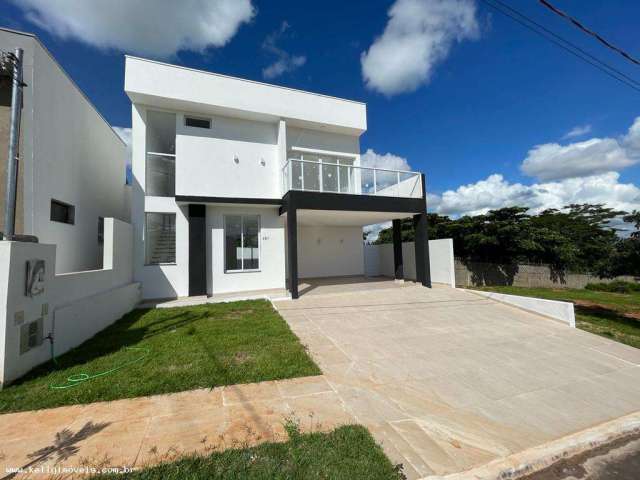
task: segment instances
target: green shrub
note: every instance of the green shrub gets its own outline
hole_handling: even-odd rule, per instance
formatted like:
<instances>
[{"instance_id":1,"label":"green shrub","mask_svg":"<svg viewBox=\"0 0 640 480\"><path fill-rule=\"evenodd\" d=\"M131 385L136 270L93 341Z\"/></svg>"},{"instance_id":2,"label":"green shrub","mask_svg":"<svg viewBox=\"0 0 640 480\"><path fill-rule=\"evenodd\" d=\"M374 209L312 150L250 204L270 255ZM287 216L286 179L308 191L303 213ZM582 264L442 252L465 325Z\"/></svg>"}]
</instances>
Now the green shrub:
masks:
<instances>
[{"instance_id":1,"label":"green shrub","mask_svg":"<svg viewBox=\"0 0 640 480\"><path fill-rule=\"evenodd\" d=\"M614 281L609 283L591 283L587 284L585 288L588 290L618 293L625 293L640 292L640 283L635 282L619 281Z\"/></svg>"}]
</instances>

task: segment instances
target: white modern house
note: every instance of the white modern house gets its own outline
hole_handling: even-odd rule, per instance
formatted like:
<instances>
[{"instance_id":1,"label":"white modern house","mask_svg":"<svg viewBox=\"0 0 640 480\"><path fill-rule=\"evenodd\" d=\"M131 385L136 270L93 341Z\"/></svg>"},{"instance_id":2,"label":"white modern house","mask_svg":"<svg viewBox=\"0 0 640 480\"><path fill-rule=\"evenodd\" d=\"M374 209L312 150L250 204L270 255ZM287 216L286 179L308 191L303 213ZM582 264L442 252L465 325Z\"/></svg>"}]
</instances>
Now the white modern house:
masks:
<instances>
[{"instance_id":1,"label":"white modern house","mask_svg":"<svg viewBox=\"0 0 640 480\"><path fill-rule=\"evenodd\" d=\"M293 299L298 297L298 279L310 277L340 277L364 275L363 226L394 220L394 259L396 278L402 278L402 254L399 219L413 217L416 227L415 257L417 281L430 287L424 176L420 173L361 167L359 137L367 129L366 104L127 56L126 60L125 90L132 102L132 222L134 229L134 276L143 286L143 298L167 298L270 289L288 289Z\"/></svg>"},{"instance_id":2,"label":"white modern house","mask_svg":"<svg viewBox=\"0 0 640 480\"><path fill-rule=\"evenodd\" d=\"M31 34L0 28L0 51L11 52L20 47L24 52L24 81L17 191L16 233L37 236L39 243L56 244L56 274L102 268L104 218L111 217L128 222L130 217L129 188L126 184L126 146L92 104L37 38ZM0 211L4 210L11 99L11 77L1 77L0 82ZM0 232L4 227L4 216L0 214Z\"/></svg>"}]
</instances>

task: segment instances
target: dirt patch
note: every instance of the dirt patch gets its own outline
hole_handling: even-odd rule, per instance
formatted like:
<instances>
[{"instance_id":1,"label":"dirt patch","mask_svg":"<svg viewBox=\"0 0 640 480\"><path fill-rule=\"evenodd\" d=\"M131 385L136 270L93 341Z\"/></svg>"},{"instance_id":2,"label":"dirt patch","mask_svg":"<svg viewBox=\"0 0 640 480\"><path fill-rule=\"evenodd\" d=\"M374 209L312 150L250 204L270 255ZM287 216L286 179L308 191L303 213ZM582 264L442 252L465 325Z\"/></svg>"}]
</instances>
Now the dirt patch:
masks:
<instances>
[{"instance_id":1,"label":"dirt patch","mask_svg":"<svg viewBox=\"0 0 640 480\"><path fill-rule=\"evenodd\" d=\"M591 309L596 309L611 310L609 306L588 300L573 300L573 303L578 306Z\"/></svg>"},{"instance_id":2,"label":"dirt patch","mask_svg":"<svg viewBox=\"0 0 640 480\"><path fill-rule=\"evenodd\" d=\"M588 311L584 313L590 313L590 312L595 314L599 313L610 314L616 314L622 317L635 320L640 320L640 311L624 312L620 312L613 309L610 306L587 300L574 300L573 302L577 307Z\"/></svg>"},{"instance_id":3,"label":"dirt patch","mask_svg":"<svg viewBox=\"0 0 640 480\"><path fill-rule=\"evenodd\" d=\"M237 352L233 355L232 360L232 362L237 365L241 365L254 359L254 355L251 354L246 352Z\"/></svg>"}]
</instances>

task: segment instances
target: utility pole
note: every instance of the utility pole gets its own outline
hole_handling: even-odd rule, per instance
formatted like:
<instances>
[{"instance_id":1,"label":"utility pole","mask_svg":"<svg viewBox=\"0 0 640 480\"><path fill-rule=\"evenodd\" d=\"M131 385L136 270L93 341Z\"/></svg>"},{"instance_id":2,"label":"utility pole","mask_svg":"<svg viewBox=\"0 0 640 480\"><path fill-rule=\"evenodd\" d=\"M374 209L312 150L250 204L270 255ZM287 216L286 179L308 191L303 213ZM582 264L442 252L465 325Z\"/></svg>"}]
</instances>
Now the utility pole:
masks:
<instances>
[{"instance_id":1,"label":"utility pole","mask_svg":"<svg viewBox=\"0 0 640 480\"><path fill-rule=\"evenodd\" d=\"M19 146L21 115L23 91L23 49L17 48L14 53L3 53L2 58L3 68L11 71L12 81L12 97L9 140L7 167L5 208L4 214L5 222L4 226L5 230L4 235L7 240L13 240L15 233L15 217L17 188L19 161Z\"/></svg>"}]
</instances>

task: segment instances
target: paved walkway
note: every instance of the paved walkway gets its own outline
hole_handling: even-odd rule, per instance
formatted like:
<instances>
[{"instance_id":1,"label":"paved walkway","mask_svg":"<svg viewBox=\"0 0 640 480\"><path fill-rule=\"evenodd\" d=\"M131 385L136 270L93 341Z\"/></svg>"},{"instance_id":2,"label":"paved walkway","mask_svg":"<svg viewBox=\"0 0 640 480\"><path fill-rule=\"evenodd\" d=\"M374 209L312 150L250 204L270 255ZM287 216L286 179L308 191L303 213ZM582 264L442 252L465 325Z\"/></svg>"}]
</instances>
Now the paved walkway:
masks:
<instances>
[{"instance_id":1,"label":"paved walkway","mask_svg":"<svg viewBox=\"0 0 640 480\"><path fill-rule=\"evenodd\" d=\"M55 467L76 468L88 465L95 467L141 467L173 459L183 454L195 452L206 453L216 450L251 445L265 441L287 439L282 425L286 418L298 418L304 431L319 431L330 430L342 424L355 422L353 416L346 411L336 392L322 375L288 380L233 386L85 405L0 415L0 479L8 474L7 468L23 467L52 472ZM42 474L34 473L28 478L44 478Z\"/></svg>"},{"instance_id":2,"label":"paved walkway","mask_svg":"<svg viewBox=\"0 0 640 480\"><path fill-rule=\"evenodd\" d=\"M8 466L79 466L84 465L143 466L193 451L204 452L284 437L282 419L293 414L300 419L304 430L325 430L344 423L357 422L367 426L394 462L403 463L408 478L450 475L515 458L522 464L530 460L522 453L550 442L562 442L567 436L615 419L624 426L623 416L640 411L640 351L460 290L439 287L429 290L416 285L399 288L360 290L303 296L297 301L276 302L277 307L322 368L324 376L222 388L0 416L0 474Z\"/></svg>"}]
</instances>

